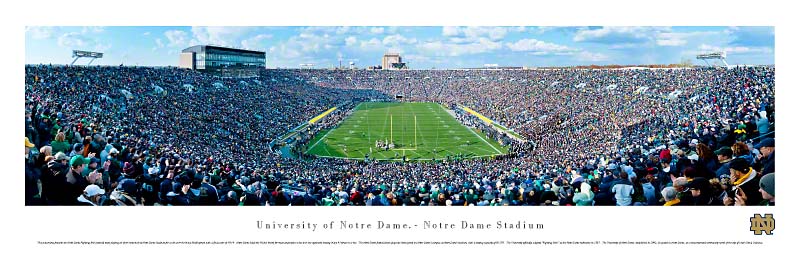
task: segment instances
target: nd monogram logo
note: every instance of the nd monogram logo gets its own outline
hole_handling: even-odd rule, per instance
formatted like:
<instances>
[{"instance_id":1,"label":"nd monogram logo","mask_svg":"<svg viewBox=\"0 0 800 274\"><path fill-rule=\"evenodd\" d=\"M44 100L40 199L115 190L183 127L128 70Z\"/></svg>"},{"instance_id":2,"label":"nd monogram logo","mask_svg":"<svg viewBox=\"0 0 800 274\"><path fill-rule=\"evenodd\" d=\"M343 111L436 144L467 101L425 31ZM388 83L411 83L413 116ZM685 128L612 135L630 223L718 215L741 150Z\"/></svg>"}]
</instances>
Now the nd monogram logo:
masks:
<instances>
[{"instance_id":1,"label":"nd monogram logo","mask_svg":"<svg viewBox=\"0 0 800 274\"><path fill-rule=\"evenodd\" d=\"M775 228L775 221L772 214L765 214L763 217L759 214L755 214L750 219L751 224L750 231L753 231L755 235L762 235L762 233L766 233L768 235L772 235L772 232Z\"/></svg>"}]
</instances>

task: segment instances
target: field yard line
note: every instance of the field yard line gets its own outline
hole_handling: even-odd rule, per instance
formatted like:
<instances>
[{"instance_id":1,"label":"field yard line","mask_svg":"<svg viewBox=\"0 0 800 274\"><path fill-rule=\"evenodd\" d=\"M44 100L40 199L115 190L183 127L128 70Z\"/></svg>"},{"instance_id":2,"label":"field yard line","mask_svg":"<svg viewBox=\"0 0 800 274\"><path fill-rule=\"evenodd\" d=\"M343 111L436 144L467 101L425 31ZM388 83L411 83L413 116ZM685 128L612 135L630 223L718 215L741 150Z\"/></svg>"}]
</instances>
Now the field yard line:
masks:
<instances>
[{"instance_id":1,"label":"field yard line","mask_svg":"<svg viewBox=\"0 0 800 274\"><path fill-rule=\"evenodd\" d=\"M410 153L414 153L414 154L418 156L416 157L421 157L423 156L415 151L417 150L410 150L409 149Z\"/></svg>"},{"instance_id":2,"label":"field yard line","mask_svg":"<svg viewBox=\"0 0 800 274\"><path fill-rule=\"evenodd\" d=\"M483 147L479 147L481 148L475 148L477 149L483 152L483 153L487 153L487 152L489 153L485 155L493 155L491 150L487 149Z\"/></svg>"},{"instance_id":3,"label":"field yard line","mask_svg":"<svg viewBox=\"0 0 800 274\"><path fill-rule=\"evenodd\" d=\"M502 154L503 153L487 141L481 136L477 134L474 130L470 129L469 129L470 131L485 143L488 145L498 153Z\"/></svg>"},{"instance_id":4,"label":"field yard line","mask_svg":"<svg viewBox=\"0 0 800 274\"><path fill-rule=\"evenodd\" d=\"M446 152L447 152L452 155L455 155L458 154L448 149L443 150Z\"/></svg>"},{"instance_id":5,"label":"field yard line","mask_svg":"<svg viewBox=\"0 0 800 274\"><path fill-rule=\"evenodd\" d=\"M324 146L323 148L325 152L326 153L328 154L326 155L334 155L329 151L327 146Z\"/></svg>"},{"instance_id":6,"label":"field yard line","mask_svg":"<svg viewBox=\"0 0 800 274\"><path fill-rule=\"evenodd\" d=\"M497 152L497 153L502 154L502 152L492 145L487 141L479 135L473 130L463 125L461 126L463 126L485 143L488 145ZM440 107L446 111L446 109L440 103Z\"/></svg>"},{"instance_id":7,"label":"field yard line","mask_svg":"<svg viewBox=\"0 0 800 274\"><path fill-rule=\"evenodd\" d=\"M327 137L327 135L331 133L335 129L331 129L324 135L315 143L310 147L306 150L309 151L311 150L323 140Z\"/></svg>"}]
</instances>

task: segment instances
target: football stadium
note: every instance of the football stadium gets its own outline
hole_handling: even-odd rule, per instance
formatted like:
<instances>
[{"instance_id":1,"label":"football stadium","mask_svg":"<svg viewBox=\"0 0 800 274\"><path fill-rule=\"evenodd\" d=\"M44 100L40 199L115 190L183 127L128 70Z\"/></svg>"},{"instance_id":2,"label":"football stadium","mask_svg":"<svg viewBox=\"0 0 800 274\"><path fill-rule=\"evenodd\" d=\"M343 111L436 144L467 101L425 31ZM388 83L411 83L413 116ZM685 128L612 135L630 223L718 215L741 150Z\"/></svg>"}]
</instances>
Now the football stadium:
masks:
<instances>
[{"instance_id":1,"label":"football stadium","mask_svg":"<svg viewBox=\"0 0 800 274\"><path fill-rule=\"evenodd\" d=\"M505 67L489 64L483 67L416 69L399 53L385 53L380 66L358 68L353 64L320 68L304 63L298 68L268 68L268 51L209 45L191 45L172 57L180 66L97 65L110 54L74 50L72 64L29 64L25 66L25 205L66 205L123 206L127 205L362 206L569 206L774 205L775 66L771 65L728 65L725 52L696 54L702 65L575 65L544 67Z\"/></svg>"}]
</instances>

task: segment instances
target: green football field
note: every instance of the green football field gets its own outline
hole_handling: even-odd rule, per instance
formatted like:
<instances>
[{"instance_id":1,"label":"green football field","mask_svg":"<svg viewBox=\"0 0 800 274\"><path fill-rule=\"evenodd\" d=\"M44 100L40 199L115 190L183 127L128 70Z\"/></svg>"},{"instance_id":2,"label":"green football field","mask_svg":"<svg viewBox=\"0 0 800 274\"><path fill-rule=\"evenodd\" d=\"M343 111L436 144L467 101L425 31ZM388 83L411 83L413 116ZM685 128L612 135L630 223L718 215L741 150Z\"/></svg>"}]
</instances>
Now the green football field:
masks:
<instances>
[{"instance_id":1,"label":"green football field","mask_svg":"<svg viewBox=\"0 0 800 274\"><path fill-rule=\"evenodd\" d=\"M435 103L387 103L370 102L359 104L350 115L334 129L319 132L309 144L305 152L323 157L346 158L363 160L368 153L371 159L386 160L402 160L404 155L409 160L423 160L443 159L449 156L467 158L489 157L497 155L506 154L508 150L482 133L473 130L463 125L450 114L442 105ZM376 148L376 141L395 144L394 149Z\"/></svg>"}]
</instances>

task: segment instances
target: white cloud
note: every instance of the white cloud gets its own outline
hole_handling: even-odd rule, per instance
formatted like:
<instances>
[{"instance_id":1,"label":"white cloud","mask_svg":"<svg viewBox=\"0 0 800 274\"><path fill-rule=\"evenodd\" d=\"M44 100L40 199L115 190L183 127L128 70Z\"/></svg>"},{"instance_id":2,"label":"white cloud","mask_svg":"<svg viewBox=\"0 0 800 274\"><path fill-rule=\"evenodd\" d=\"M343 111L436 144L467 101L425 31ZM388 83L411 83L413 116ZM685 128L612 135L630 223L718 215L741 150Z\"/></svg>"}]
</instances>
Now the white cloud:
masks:
<instances>
[{"instance_id":1,"label":"white cloud","mask_svg":"<svg viewBox=\"0 0 800 274\"><path fill-rule=\"evenodd\" d=\"M80 31L84 34L91 33L101 33L105 31L105 29L104 27L96 26L92 26L90 27L83 27L82 31Z\"/></svg>"},{"instance_id":2,"label":"white cloud","mask_svg":"<svg viewBox=\"0 0 800 274\"><path fill-rule=\"evenodd\" d=\"M470 38L460 37L452 37L448 39L448 42L459 44L462 44L474 42L474 40Z\"/></svg>"},{"instance_id":3,"label":"white cloud","mask_svg":"<svg viewBox=\"0 0 800 274\"><path fill-rule=\"evenodd\" d=\"M493 41L497 41L503 39L511 28L512 31L519 29L518 28L496 27L457 27L447 26L442 28L442 36L451 37L452 41L459 43L472 42L477 42L481 38L487 38Z\"/></svg>"},{"instance_id":4,"label":"white cloud","mask_svg":"<svg viewBox=\"0 0 800 274\"><path fill-rule=\"evenodd\" d=\"M269 39L273 36L269 34L258 34L258 35L251 37L241 41L241 46L245 49L259 50L263 50L264 48L262 44L261 44L263 40Z\"/></svg>"},{"instance_id":5,"label":"white cloud","mask_svg":"<svg viewBox=\"0 0 800 274\"><path fill-rule=\"evenodd\" d=\"M306 27L301 29L299 33L311 34L315 35L330 34L340 35L351 34L362 34L370 31L370 28L364 27L359 27L341 26L337 27L331 26L316 26L314 27Z\"/></svg>"},{"instance_id":6,"label":"white cloud","mask_svg":"<svg viewBox=\"0 0 800 274\"><path fill-rule=\"evenodd\" d=\"M580 60L581 61L588 61L595 62L606 61L610 59L607 55L599 53L593 53L586 51L582 51L576 55L576 59Z\"/></svg>"},{"instance_id":7,"label":"white cloud","mask_svg":"<svg viewBox=\"0 0 800 274\"><path fill-rule=\"evenodd\" d=\"M340 38L330 35L326 33L321 35L309 33L302 33L297 36L292 37L285 43L296 48L300 48L302 52L306 53L313 52L315 53L320 51L325 48L329 49L343 44L344 41Z\"/></svg>"},{"instance_id":8,"label":"white cloud","mask_svg":"<svg viewBox=\"0 0 800 274\"><path fill-rule=\"evenodd\" d=\"M502 48L502 43L494 41L488 38L483 37L472 43L445 43L441 41L431 41L418 44L417 48L424 53L436 56L456 56L489 52Z\"/></svg>"},{"instance_id":9,"label":"white cloud","mask_svg":"<svg viewBox=\"0 0 800 274\"><path fill-rule=\"evenodd\" d=\"M538 34L543 34L550 31L557 29L558 29L558 27L548 26L538 26L540 27L535 27L535 31L534 32Z\"/></svg>"},{"instance_id":10,"label":"white cloud","mask_svg":"<svg viewBox=\"0 0 800 274\"><path fill-rule=\"evenodd\" d=\"M382 27L374 27L370 29L370 33L375 34L383 34L384 32L384 28Z\"/></svg>"},{"instance_id":11,"label":"white cloud","mask_svg":"<svg viewBox=\"0 0 800 274\"><path fill-rule=\"evenodd\" d=\"M56 27L46 27L33 26L29 27L26 27L26 32L30 34L32 38L37 39L46 39L50 38L54 35L56 31Z\"/></svg>"},{"instance_id":12,"label":"white cloud","mask_svg":"<svg viewBox=\"0 0 800 274\"><path fill-rule=\"evenodd\" d=\"M288 47L284 44L279 45L271 47L269 51L271 56L273 60L278 59L294 59L300 57L302 54L297 50L293 48Z\"/></svg>"},{"instance_id":13,"label":"white cloud","mask_svg":"<svg viewBox=\"0 0 800 274\"><path fill-rule=\"evenodd\" d=\"M419 45L418 47L423 50L428 51L440 51L444 49L445 47L444 43L440 41L433 41L431 42L426 42Z\"/></svg>"},{"instance_id":14,"label":"white cloud","mask_svg":"<svg viewBox=\"0 0 800 274\"><path fill-rule=\"evenodd\" d=\"M642 44L638 43L618 43L620 44L615 44L609 45L609 49L630 49L641 48L642 46Z\"/></svg>"},{"instance_id":15,"label":"white cloud","mask_svg":"<svg viewBox=\"0 0 800 274\"><path fill-rule=\"evenodd\" d=\"M373 38L367 41L361 41L360 44L360 48L363 50L379 50L383 47L381 41L376 38Z\"/></svg>"},{"instance_id":16,"label":"white cloud","mask_svg":"<svg viewBox=\"0 0 800 274\"><path fill-rule=\"evenodd\" d=\"M156 38L155 41L156 46L152 48L152 51L156 51L157 50L165 47L165 45L161 38Z\"/></svg>"},{"instance_id":17,"label":"white cloud","mask_svg":"<svg viewBox=\"0 0 800 274\"><path fill-rule=\"evenodd\" d=\"M382 41L383 45L386 46L396 46L402 44L413 44L417 43L417 39L413 38L406 38L399 34L394 34L396 35L390 35L385 37Z\"/></svg>"},{"instance_id":18,"label":"white cloud","mask_svg":"<svg viewBox=\"0 0 800 274\"><path fill-rule=\"evenodd\" d=\"M143 34L144 36L148 36L152 33L148 32L144 32Z\"/></svg>"},{"instance_id":19,"label":"white cloud","mask_svg":"<svg viewBox=\"0 0 800 274\"><path fill-rule=\"evenodd\" d=\"M576 42L590 42L610 44L639 43L647 42L653 39L655 35L661 32L669 31L669 27L601 27L603 28L591 29L584 29L578 30L573 39Z\"/></svg>"},{"instance_id":20,"label":"white cloud","mask_svg":"<svg viewBox=\"0 0 800 274\"><path fill-rule=\"evenodd\" d=\"M506 43L507 47L513 51L521 51L538 53L549 54L562 53L574 51L566 46L546 42L535 39L523 39L512 43Z\"/></svg>"},{"instance_id":21,"label":"white cloud","mask_svg":"<svg viewBox=\"0 0 800 274\"><path fill-rule=\"evenodd\" d=\"M719 32L706 31L708 32L664 32L656 34L656 44L660 46L683 46L687 44L689 40L697 40L701 38L708 37L713 37L722 33Z\"/></svg>"},{"instance_id":22,"label":"white cloud","mask_svg":"<svg viewBox=\"0 0 800 274\"><path fill-rule=\"evenodd\" d=\"M508 29L504 27L468 27L463 31L467 38L472 38L487 37L492 40L495 41L499 40L505 37L508 31Z\"/></svg>"},{"instance_id":23,"label":"white cloud","mask_svg":"<svg viewBox=\"0 0 800 274\"><path fill-rule=\"evenodd\" d=\"M58 39L58 45L62 47L66 47L73 48L77 49L86 47L89 43L88 39L81 34L76 32L71 32L61 35Z\"/></svg>"},{"instance_id":24,"label":"white cloud","mask_svg":"<svg viewBox=\"0 0 800 274\"><path fill-rule=\"evenodd\" d=\"M656 41L657 45L662 46L682 46L686 44L687 40L681 35L677 33L665 33L659 35L657 40Z\"/></svg>"},{"instance_id":25,"label":"white cloud","mask_svg":"<svg viewBox=\"0 0 800 274\"><path fill-rule=\"evenodd\" d=\"M280 42L269 50L272 61L269 63L281 66L295 66L300 63L314 63L319 65L331 61L334 53L342 47L346 45L356 45L359 41L355 36L345 37L336 34L337 31L343 33L356 30L350 28L312 27L301 29L300 33Z\"/></svg>"},{"instance_id":26,"label":"white cloud","mask_svg":"<svg viewBox=\"0 0 800 274\"><path fill-rule=\"evenodd\" d=\"M338 27L336 30L336 34L338 34L340 35L348 33L350 31L350 27L348 26L344 26L342 27Z\"/></svg>"},{"instance_id":27,"label":"white cloud","mask_svg":"<svg viewBox=\"0 0 800 274\"><path fill-rule=\"evenodd\" d=\"M449 26L444 26L442 29L442 35L445 36L449 37L452 36L456 36L460 35L461 32L459 27Z\"/></svg>"},{"instance_id":28,"label":"white cloud","mask_svg":"<svg viewBox=\"0 0 800 274\"><path fill-rule=\"evenodd\" d=\"M169 40L168 46L171 47L184 47L188 46L189 38L187 33L183 31L179 30L169 30L164 33L165 37Z\"/></svg>"},{"instance_id":29,"label":"white cloud","mask_svg":"<svg viewBox=\"0 0 800 274\"><path fill-rule=\"evenodd\" d=\"M191 31L192 33L192 37L191 44L208 44L235 47L241 44L241 40L249 33L257 28L251 27L192 27Z\"/></svg>"},{"instance_id":30,"label":"white cloud","mask_svg":"<svg viewBox=\"0 0 800 274\"><path fill-rule=\"evenodd\" d=\"M345 39L345 45L349 47L350 46L352 46L356 44L358 40L357 39L357 38L353 36L350 36Z\"/></svg>"},{"instance_id":31,"label":"white cloud","mask_svg":"<svg viewBox=\"0 0 800 274\"><path fill-rule=\"evenodd\" d=\"M81 33L75 32L68 32L70 33L65 33L59 37L57 42L58 46L78 50L89 50L99 52L103 52L108 51L111 47L111 43L102 43L97 40L91 39L85 36Z\"/></svg>"}]
</instances>

